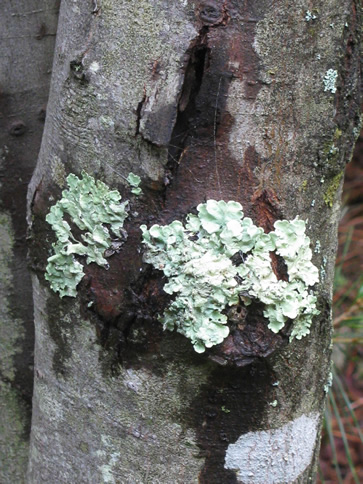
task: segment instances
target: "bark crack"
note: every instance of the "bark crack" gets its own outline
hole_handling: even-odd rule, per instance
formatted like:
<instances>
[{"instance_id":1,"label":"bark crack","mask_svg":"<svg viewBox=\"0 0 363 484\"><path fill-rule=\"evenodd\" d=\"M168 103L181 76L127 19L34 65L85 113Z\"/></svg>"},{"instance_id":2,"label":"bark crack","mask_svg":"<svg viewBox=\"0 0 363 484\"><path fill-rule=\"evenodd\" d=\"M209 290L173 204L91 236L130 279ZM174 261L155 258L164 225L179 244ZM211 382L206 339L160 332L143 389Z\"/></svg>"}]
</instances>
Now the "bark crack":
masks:
<instances>
[{"instance_id":1,"label":"bark crack","mask_svg":"<svg viewBox=\"0 0 363 484\"><path fill-rule=\"evenodd\" d=\"M172 170L179 165L185 151L185 142L193 126L197 112L196 105L196 99L202 84L204 75L209 66L210 48L208 45L208 35L209 27L204 26L200 31L198 36L192 43L188 52L188 61L185 72L184 80L178 104L177 118L172 133L168 153L168 168Z\"/></svg>"},{"instance_id":2,"label":"bark crack","mask_svg":"<svg viewBox=\"0 0 363 484\"><path fill-rule=\"evenodd\" d=\"M145 88L144 87L144 92L142 100L139 102L136 111L136 117L137 115L136 124L135 137L140 134L142 137L142 133L140 131L140 126L142 115L142 110L145 103L147 99L146 92Z\"/></svg>"}]
</instances>

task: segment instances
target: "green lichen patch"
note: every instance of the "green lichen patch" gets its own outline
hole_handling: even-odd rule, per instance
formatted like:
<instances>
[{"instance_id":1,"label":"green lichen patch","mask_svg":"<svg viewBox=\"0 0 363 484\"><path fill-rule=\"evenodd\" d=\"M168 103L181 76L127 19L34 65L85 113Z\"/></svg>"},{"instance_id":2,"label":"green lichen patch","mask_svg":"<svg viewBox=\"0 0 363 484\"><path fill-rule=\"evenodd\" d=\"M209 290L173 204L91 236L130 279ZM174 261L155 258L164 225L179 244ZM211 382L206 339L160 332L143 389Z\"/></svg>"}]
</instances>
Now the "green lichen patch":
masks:
<instances>
[{"instance_id":1,"label":"green lichen patch","mask_svg":"<svg viewBox=\"0 0 363 484\"><path fill-rule=\"evenodd\" d=\"M343 175L343 171L335 176L329 184L323 196L324 201L327 206L332 207L336 196L337 190L339 189L341 181Z\"/></svg>"},{"instance_id":2,"label":"green lichen patch","mask_svg":"<svg viewBox=\"0 0 363 484\"><path fill-rule=\"evenodd\" d=\"M130 172L127 178L128 184L132 187L130 192L137 196L141 194L142 192L141 188L139 186L141 182L141 178L137 175L133 174L135 173Z\"/></svg>"},{"instance_id":3,"label":"green lichen patch","mask_svg":"<svg viewBox=\"0 0 363 484\"><path fill-rule=\"evenodd\" d=\"M119 238L122 227L127 216L128 201L120 203L121 197L118 191L109 189L107 185L95 179L83 171L81 179L71 173L67 178L68 189L62 191L62 198L51 209L45 220L52 226L58 240L52 245L54 254L49 257L45 277L50 283L51 288L59 293L60 297L68 296L75 297L77 285L84 276L82 264L74 256L85 256L87 265L93 262L104 267L108 266L104 253L112 244L112 238ZM66 221L66 217L83 232L77 240L72 232L70 224Z\"/></svg>"},{"instance_id":4,"label":"green lichen patch","mask_svg":"<svg viewBox=\"0 0 363 484\"><path fill-rule=\"evenodd\" d=\"M209 200L197 207L198 215L189 214L185 227L177 220L166 226L155 225L148 229L145 225L141 226L146 249L144 260L163 272L169 278L163 289L175 298L161 317L164 329L172 330L176 327L177 331L189 338L198 353L220 343L228 336L227 316L223 312L226 307L242 302L247 306L255 299L265 304L264 316L269 320L268 327L274 332L281 330L288 319L295 320L290 338L299 339L308 333L312 317L317 314L316 297L307 290L318 281L318 270L311 262L312 252L309 246L310 240L305 234L305 222L297 218L292 221L283 220L275 222L275 230L267 234L243 214L241 205L237 202ZM273 250L283 258L287 266L289 281L278 280L272 269L270 254ZM233 261L237 254L241 262L237 266Z\"/></svg>"}]
</instances>

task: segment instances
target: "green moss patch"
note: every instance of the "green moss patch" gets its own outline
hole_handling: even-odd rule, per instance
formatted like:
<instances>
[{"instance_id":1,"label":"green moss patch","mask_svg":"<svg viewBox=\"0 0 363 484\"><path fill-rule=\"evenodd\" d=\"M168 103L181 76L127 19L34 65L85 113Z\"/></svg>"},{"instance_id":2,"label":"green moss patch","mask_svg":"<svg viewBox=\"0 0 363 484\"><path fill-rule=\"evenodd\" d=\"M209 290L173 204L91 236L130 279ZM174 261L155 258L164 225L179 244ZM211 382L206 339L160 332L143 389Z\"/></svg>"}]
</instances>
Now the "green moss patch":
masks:
<instances>
[{"instance_id":1,"label":"green moss patch","mask_svg":"<svg viewBox=\"0 0 363 484\"><path fill-rule=\"evenodd\" d=\"M344 172L341 172L333 178L331 182L329 184L323 196L324 201L327 206L332 207L336 196L336 194L340 186L341 180L343 176Z\"/></svg>"}]
</instances>

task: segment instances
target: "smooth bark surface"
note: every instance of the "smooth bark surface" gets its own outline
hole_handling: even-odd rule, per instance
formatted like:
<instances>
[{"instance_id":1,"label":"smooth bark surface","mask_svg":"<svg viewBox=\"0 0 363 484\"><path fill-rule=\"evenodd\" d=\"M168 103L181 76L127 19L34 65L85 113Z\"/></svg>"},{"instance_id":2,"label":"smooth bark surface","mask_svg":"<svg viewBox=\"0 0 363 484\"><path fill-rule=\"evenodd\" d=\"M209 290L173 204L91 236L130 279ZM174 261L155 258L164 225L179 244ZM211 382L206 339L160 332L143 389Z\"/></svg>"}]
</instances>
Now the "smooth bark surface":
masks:
<instances>
[{"instance_id":1,"label":"smooth bark surface","mask_svg":"<svg viewBox=\"0 0 363 484\"><path fill-rule=\"evenodd\" d=\"M31 414L31 402L33 387L33 356L34 340L33 307L31 281L27 266L26 226L26 197L27 187L35 167L43 130L53 56L59 2L55 0L1 1L0 11L1 52L0 57L0 251L0 417L0 482L6 484L24 482L27 465Z\"/></svg>"},{"instance_id":2,"label":"smooth bark surface","mask_svg":"<svg viewBox=\"0 0 363 484\"><path fill-rule=\"evenodd\" d=\"M179 1L153 0L136 2L107 0L101 2L63 0L47 120L39 161L29 192L36 335L35 356L36 362L29 483L69 482L152 483L304 483L314 480L325 391L330 371L331 317L331 293L342 177L359 125L358 73L359 13L356 1L317 1L317 19L308 20L304 1ZM270 231L277 219L308 219L308 231L321 279L317 292L321 314L315 318L309 336L289 344L286 333L272 335L260 309L248 312L243 331L235 330L222 345L198 356L189 341L176 333L164 332L156 317L167 305L161 274L142 263L140 224L167 223L184 216L206 199L238 200L255 223ZM80 174L81 169L119 190L132 207L125 228L129 236L121 251L109 258L109 271L94 265L85 266L86 276L80 284L77 299L57 297L43 276L54 236L44 219L51 205L59 200L68 173ZM124 178L132 171L141 176L143 196L133 197ZM324 78L329 68L338 72L336 93L325 90ZM251 446L259 452L246 453ZM275 268L280 277L284 268Z\"/></svg>"}]
</instances>

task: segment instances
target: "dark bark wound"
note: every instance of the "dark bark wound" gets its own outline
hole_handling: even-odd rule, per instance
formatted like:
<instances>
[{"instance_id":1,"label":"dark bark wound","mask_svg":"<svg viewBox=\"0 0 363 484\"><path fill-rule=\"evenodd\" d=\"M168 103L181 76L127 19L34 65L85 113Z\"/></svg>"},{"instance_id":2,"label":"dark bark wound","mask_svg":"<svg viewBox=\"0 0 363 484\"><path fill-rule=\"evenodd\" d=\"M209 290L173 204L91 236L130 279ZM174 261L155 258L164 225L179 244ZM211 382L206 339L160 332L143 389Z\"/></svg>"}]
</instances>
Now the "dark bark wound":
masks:
<instances>
[{"instance_id":1,"label":"dark bark wound","mask_svg":"<svg viewBox=\"0 0 363 484\"><path fill-rule=\"evenodd\" d=\"M140 132L140 128L141 114L143 106L146 100L146 93L144 93L144 95L142 99L139 103L137 107L136 113L137 117L136 128L135 136L137 136Z\"/></svg>"},{"instance_id":2,"label":"dark bark wound","mask_svg":"<svg viewBox=\"0 0 363 484\"><path fill-rule=\"evenodd\" d=\"M263 427L263 413L266 402L273 399L272 373L266 361L259 361L246 368L228 368L216 367L210 378L211 383L205 386L193 403L192 406L201 456L205 458L205 464L198 479L200 484L233 484L238 483L236 473L224 467L226 451L229 444L235 443L241 435L251 430Z\"/></svg>"}]
</instances>

